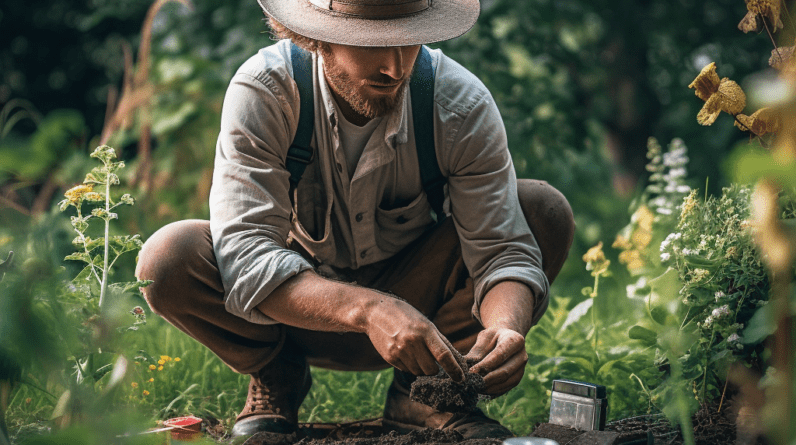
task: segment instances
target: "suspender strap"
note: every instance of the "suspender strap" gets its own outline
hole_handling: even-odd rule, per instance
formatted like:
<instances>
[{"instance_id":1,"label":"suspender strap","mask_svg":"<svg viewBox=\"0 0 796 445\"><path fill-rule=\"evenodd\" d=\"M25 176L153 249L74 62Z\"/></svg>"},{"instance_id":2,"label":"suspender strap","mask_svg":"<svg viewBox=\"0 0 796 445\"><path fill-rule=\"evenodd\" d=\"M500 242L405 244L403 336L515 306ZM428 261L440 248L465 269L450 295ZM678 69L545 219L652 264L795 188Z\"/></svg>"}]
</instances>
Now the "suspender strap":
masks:
<instances>
[{"instance_id":1,"label":"suspender strap","mask_svg":"<svg viewBox=\"0 0 796 445\"><path fill-rule=\"evenodd\" d=\"M293 71L293 76L299 90L300 104L299 120L296 133L291 146L288 151L285 164L290 176L290 199L293 200L293 192L301 179L307 165L314 160L314 150L310 147L314 129L314 103L312 65L312 54L291 43L291 60Z\"/></svg>"},{"instance_id":2,"label":"suspender strap","mask_svg":"<svg viewBox=\"0 0 796 445\"><path fill-rule=\"evenodd\" d=\"M414 132L422 184L431 206L437 216L437 221L440 222L445 216L443 212L444 190L446 179L442 174L438 165L435 149L433 127L434 129L434 91L435 69L431 56L426 46L421 46L410 83L411 98Z\"/></svg>"},{"instance_id":3,"label":"suspender strap","mask_svg":"<svg viewBox=\"0 0 796 445\"><path fill-rule=\"evenodd\" d=\"M433 118L435 68L427 47L422 46L416 62L410 85L414 132L422 184L431 206L437 216L438 223L444 218L443 210L445 177L441 173L437 160L434 141ZM296 133L286 159L286 168L290 174L290 199L293 200L293 192L297 186L308 164L314 160L314 152L311 146L311 142L314 129L314 102L312 68L312 58L310 53L291 43L291 60L294 77L300 96L300 115Z\"/></svg>"}]
</instances>

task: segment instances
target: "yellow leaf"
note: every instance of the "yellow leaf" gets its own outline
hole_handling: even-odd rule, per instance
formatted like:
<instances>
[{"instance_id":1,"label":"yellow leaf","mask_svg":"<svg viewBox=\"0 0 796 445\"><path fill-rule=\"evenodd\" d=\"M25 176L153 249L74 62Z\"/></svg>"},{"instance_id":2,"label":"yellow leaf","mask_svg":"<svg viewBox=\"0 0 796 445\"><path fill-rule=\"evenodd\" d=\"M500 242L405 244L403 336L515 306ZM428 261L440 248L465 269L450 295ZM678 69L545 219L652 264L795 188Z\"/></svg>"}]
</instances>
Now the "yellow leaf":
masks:
<instances>
[{"instance_id":1,"label":"yellow leaf","mask_svg":"<svg viewBox=\"0 0 796 445\"><path fill-rule=\"evenodd\" d=\"M769 66L777 70L781 70L787 66L793 57L795 46L791 46L789 47L780 47L773 50L772 49L771 56L769 59Z\"/></svg>"},{"instance_id":2,"label":"yellow leaf","mask_svg":"<svg viewBox=\"0 0 796 445\"><path fill-rule=\"evenodd\" d=\"M688 87L696 89L695 93L700 99L707 101L714 93L718 91L720 80L716 72L716 67L715 62L712 62L703 68L700 73Z\"/></svg>"},{"instance_id":3,"label":"yellow leaf","mask_svg":"<svg viewBox=\"0 0 796 445\"><path fill-rule=\"evenodd\" d=\"M760 32L764 26L763 22L763 18L768 19L768 23L774 28L769 31L774 32L779 28L783 28L784 26L781 20L781 0L746 0L746 4L748 12L739 24L738 28L747 34L749 31Z\"/></svg>"},{"instance_id":4,"label":"yellow leaf","mask_svg":"<svg viewBox=\"0 0 796 445\"><path fill-rule=\"evenodd\" d=\"M717 91L709 97L702 109L698 114L697 119L700 124L705 125L710 125L714 123L719 113L723 111L734 116L740 113L746 107L746 98L745 94L741 88L736 82L732 81L727 78L722 78Z\"/></svg>"},{"instance_id":5,"label":"yellow leaf","mask_svg":"<svg viewBox=\"0 0 796 445\"><path fill-rule=\"evenodd\" d=\"M767 133L776 133L781 127L780 114L770 108L762 108L754 113L750 116L739 114L736 118L735 126L744 131L749 131L760 137Z\"/></svg>"}]
</instances>

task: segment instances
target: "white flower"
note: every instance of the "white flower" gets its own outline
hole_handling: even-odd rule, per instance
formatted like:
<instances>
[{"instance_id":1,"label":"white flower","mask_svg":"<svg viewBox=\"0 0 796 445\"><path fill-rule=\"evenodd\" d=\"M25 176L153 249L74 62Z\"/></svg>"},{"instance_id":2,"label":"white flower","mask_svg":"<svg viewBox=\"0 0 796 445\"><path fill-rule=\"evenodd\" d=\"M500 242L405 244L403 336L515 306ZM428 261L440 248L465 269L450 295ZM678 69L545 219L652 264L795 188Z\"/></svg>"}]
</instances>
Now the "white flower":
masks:
<instances>
[{"instance_id":1,"label":"white flower","mask_svg":"<svg viewBox=\"0 0 796 445\"><path fill-rule=\"evenodd\" d=\"M665 215L670 215L674 212L671 209L663 207L659 207L656 209L657 213Z\"/></svg>"},{"instance_id":2,"label":"white flower","mask_svg":"<svg viewBox=\"0 0 796 445\"><path fill-rule=\"evenodd\" d=\"M730 314L729 306L728 305L724 305L719 308L714 309L712 312L712 317L717 319Z\"/></svg>"},{"instance_id":3,"label":"white flower","mask_svg":"<svg viewBox=\"0 0 796 445\"><path fill-rule=\"evenodd\" d=\"M711 327L713 322L713 318L712 316L708 316L705 320L704 324L702 325L706 328L710 328Z\"/></svg>"},{"instance_id":4,"label":"white flower","mask_svg":"<svg viewBox=\"0 0 796 445\"><path fill-rule=\"evenodd\" d=\"M676 191L679 193L689 193L691 190L690 186L686 185L679 185Z\"/></svg>"},{"instance_id":5,"label":"white flower","mask_svg":"<svg viewBox=\"0 0 796 445\"><path fill-rule=\"evenodd\" d=\"M673 238L676 240L681 239L682 235L682 233L678 232L673 234Z\"/></svg>"},{"instance_id":6,"label":"white flower","mask_svg":"<svg viewBox=\"0 0 796 445\"><path fill-rule=\"evenodd\" d=\"M682 254L685 255L690 255L694 253L691 249L686 248L682 250Z\"/></svg>"},{"instance_id":7,"label":"white flower","mask_svg":"<svg viewBox=\"0 0 796 445\"><path fill-rule=\"evenodd\" d=\"M678 178L685 177L687 174L686 169L682 167L676 167L678 168L674 168L670 169L668 176L672 177L673 178Z\"/></svg>"},{"instance_id":8,"label":"white flower","mask_svg":"<svg viewBox=\"0 0 796 445\"><path fill-rule=\"evenodd\" d=\"M670 254L665 252L666 253L662 253L660 256L662 262L665 262L669 260L671 256Z\"/></svg>"},{"instance_id":9,"label":"white flower","mask_svg":"<svg viewBox=\"0 0 796 445\"><path fill-rule=\"evenodd\" d=\"M726 296L724 292L722 291L719 291L715 292L715 299L718 303L718 301Z\"/></svg>"},{"instance_id":10,"label":"white flower","mask_svg":"<svg viewBox=\"0 0 796 445\"><path fill-rule=\"evenodd\" d=\"M663 253L670 243L671 242L669 238L668 238L661 242L660 249L661 253L662 251Z\"/></svg>"},{"instance_id":11,"label":"white flower","mask_svg":"<svg viewBox=\"0 0 796 445\"><path fill-rule=\"evenodd\" d=\"M727 339L728 342L731 343L739 342L741 337L736 333L732 333Z\"/></svg>"}]
</instances>

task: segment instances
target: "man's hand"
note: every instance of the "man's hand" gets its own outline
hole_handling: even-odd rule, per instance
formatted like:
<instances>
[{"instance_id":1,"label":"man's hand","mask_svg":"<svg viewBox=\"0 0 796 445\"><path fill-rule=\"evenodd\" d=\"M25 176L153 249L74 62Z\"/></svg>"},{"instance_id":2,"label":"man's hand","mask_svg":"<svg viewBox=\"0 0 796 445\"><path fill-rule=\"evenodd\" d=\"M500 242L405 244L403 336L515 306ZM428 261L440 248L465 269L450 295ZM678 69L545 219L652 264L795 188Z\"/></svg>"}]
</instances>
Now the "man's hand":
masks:
<instances>
[{"instance_id":1,"label":"man's hand","mask_svg":"<svg viewBox=\"0 0 796 445\"><path fill-rule=\"evenodd\" d=\"M457 382L464 381L464 373L454 354L459 355L428 318L408 303L390 295L365 288L325 279L310 271L305 271L284 282L257 306L260 311L280 323L309 330L328 332L357 332L366 334L384 360L392 366L415 375L435 375L439 369L437 363Z\"/></svg>"},{"instance_id":2,"label":"man's hand","mask_svg":"<svg viewBox=\"0 0 796 445\"><path fill-rule=\"evenodd\" d=\"M528 358L525 348L525 338L519 333L509 328L487 328L479 333L476 343L465 357L467 359L473 359L478 362L469 371L483 375L485 384L484 393L497 396L505 393L516 386L521 381Z\"/></svg>"},{"instance_id":3,"label":"man's hand","mask_svg":"<svg viewBox=\"0 0 796 445\"><path fill-rule=\"evenodd\" d=\"M457 361L451 346L432 322L416 309L406 302L386 296L368 308L366 333L380 355L391 365L403 371L418 375L435 375L438 371L437 363L457 382L464 381L464 372Z\"/></svg>"},{"instance_id":4,"label":"man's hand","mask_svg":"<svg viewBox=\"0 0 796 445\"><path fill-rule=\"evenodd\" d=\"M525 348L525 338L531 326L534 303L534 297L529 288L522 283L511 281L504 281L498 283L487 292L480 308L481 318L486 329L479 333L475 344L466 357L480 361L470 369L485 377L485 394L500 395L515 387L521 380L528 357Z\"/></svg>"}]
</instances>

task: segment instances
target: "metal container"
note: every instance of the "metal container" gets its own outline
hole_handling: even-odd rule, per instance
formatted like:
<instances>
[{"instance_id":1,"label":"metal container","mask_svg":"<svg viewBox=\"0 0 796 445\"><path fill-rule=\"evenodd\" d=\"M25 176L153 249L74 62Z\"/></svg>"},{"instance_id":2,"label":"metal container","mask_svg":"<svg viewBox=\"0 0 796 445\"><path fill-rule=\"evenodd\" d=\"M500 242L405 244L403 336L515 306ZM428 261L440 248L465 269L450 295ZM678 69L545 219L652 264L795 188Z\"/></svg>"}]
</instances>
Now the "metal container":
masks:
<instances>
[{"instance_id":1,"label":"metal container","mask_svg":"<svg viewBox=\"0 0 796 445\"><path fill-rule=\"evenodd\" d=\"M553 381L549 423L575 428L584 431L601 430L605 427L607 404L606 390L605 386L571 380L562 379Z\"/></svg>"}]
</instances>

